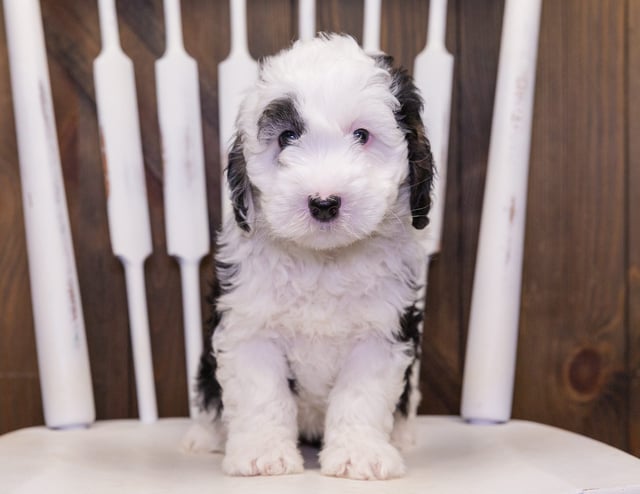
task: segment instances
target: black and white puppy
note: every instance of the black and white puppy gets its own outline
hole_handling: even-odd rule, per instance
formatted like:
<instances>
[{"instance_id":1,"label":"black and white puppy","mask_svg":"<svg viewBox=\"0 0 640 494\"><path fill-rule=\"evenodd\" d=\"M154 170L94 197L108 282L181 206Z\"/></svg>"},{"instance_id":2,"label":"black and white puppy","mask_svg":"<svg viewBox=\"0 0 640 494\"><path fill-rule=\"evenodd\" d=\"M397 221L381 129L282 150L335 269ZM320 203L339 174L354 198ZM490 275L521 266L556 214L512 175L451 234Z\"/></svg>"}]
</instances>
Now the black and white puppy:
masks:
<instances>
[{"instance_id":1,"label":"black and white puppy","mask_svg":"<svg viewBox=\"0 0 640 494\"><path fill-rule=\"evenodd\" d=\"M303 460L297 446L299 437L321 442L320 465L323 474L361 479L382 479L401 476L406 469L398 450L412 440L409 425L420 399L415 385L422 313L415 307L425 272L425 256L420 244L420 232L427 224L433 168L432 156L420 116L422 102L407 72L391 68L391 57L370 57L348 36L327 35L302 43L262 62L259 80L244 101L237 122L237 135L229 157L228 179L234 214L227 217L218 238L216 314L211 342L202 359L198 382L202 415L185 439L185 447L194 450L224 451L223 470L230 475L284 474L303 471Z\"/></svg>"}]
</instances>

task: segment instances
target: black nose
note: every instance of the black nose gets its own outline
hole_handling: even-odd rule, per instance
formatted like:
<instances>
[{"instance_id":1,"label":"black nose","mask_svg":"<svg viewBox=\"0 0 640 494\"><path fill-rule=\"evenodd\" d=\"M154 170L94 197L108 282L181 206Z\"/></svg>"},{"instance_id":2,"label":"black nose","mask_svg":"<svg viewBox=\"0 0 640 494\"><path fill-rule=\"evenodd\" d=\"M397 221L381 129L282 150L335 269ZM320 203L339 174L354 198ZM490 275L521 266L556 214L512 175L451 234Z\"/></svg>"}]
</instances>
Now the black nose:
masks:
<instances>
[{"instance_id":1,"label":"black nose","mask_svg":"<svg viewBox=\"0 0 640 494\"><path fill-rule=\"evenodd\" d=\"M320 221L326 222L331 220L338 215L341 203L340 197L332 195L323 200L319 197L309 197L308 202L309 209L312 217Z\"/></svg>"}]
</instances>

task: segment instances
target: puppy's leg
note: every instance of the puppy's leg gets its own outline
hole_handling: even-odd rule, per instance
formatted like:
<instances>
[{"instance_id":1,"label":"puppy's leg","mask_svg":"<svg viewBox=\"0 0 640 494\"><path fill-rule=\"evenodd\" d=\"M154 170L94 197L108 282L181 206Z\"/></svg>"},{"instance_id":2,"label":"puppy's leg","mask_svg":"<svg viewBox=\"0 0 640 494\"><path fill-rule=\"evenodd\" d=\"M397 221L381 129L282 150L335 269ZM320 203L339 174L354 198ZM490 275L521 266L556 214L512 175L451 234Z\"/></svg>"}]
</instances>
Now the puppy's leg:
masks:
<instances>
[{"instance_id":1,"label":"puppy's leg","mask_svg":"<svg viewBox=\"0 0 640 494\"><path fill-rule=\"evenodd\" d=\"M273 342L266 340L252 340L235 345L232 349L220 352L218 356L219 365L217 376L222 386L224 407L223 418L227 426L228 435L222 469L229 475L274 475L301 472L303 468L303 459L297 448L297 418L295 401L288 383L288 368L284 355Z\"/></svg>"},{"instance_id":2,"label":"puppy's leg","mask_svg":"<svg viewBox=\"0 0 640 494\"><path fill-rule=\"evenodd\" d=\"M421 398L419 387L420 360L416 359L411 367L408 382L405 382L405 391L402 393L408 393L408 397L406 406L403 410L397 409L394 415L394 424L391 436L391 443L395 446L402 452L410 451L414 447L416 442L414 424L417 415L417 411Z\"/></svg>"},{"instance_id":3,"label":"puppy's leg","mask_svg":"<svg viewBox=\"0 0 640 494\"><path fill-rule=\"evenodd\" d=\"M393 414L403 386L403 377L410 360L401 346L382 339L369 339L359 343L350 353L331 393L326 420L324 440L325 446L320 455L321 470L323 474L358 479L384 479L402 476L405 472L404 462L397 449L390 444L390 434L393 427Z\"/></svg>"}]
</instances>

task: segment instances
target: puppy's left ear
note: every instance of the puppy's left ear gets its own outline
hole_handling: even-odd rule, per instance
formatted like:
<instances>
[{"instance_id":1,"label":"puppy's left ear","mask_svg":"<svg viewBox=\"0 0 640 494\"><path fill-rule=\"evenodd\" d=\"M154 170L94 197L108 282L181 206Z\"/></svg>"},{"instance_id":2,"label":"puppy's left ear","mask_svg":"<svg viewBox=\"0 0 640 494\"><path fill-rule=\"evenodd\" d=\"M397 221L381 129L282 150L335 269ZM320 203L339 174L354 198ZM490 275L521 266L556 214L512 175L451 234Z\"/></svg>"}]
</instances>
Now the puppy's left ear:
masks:
<instances>
[{"instance_id":1,"label":"puppy's left ear","mask_svg":"<svg viewBox=\"0 0 640 494\"><path fill-rule=\"evenodd\" d=\"M230 151L228 157L227 180L233 209L236 222L241 229L247 232L251 232L251 227L253 215L253 202L251 186L247 173L247 168L243 145L243 138L241 134L238 134Z\"/></svg>"},{"instance_id":2,"label":"puppy's left ear","mask_svg":"<svg viewBox=\"0 0 640 494\"><path fill-rule=\"evenodd\" d=\"M376 59L378 65L387 68L392 77L391 91L401 104L394 114L400 128L404 131L408 149L410 200L412 219L412 225L417 229L424 229L429 223L428 215L431 207L431 190L435 169L430 144L426 136L421 114L423 103L418 91L411 77L405 69L396 69L391 66L393 59L388 56L383 56Z\"/></svg>"}]
</instances>

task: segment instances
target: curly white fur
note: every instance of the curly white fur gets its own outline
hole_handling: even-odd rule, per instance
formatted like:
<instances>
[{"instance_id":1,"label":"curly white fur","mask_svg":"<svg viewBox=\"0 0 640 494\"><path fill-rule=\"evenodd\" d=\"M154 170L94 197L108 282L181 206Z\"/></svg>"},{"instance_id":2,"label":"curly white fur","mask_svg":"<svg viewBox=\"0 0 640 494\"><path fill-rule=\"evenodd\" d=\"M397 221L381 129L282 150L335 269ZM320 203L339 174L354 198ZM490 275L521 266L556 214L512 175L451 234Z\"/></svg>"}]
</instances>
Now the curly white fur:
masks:
<instances>
[{"instance_id":1,"label":"curly white fur","mask_svg":"<svg viewBox=\"0 0 640 494\"><path fill-rule=\"evenodd\" d=\"M222 468L229 474L246 475L296 473L304 468L297 446L298 436L324 439L320 459L323 474L363 479L383 479L403 475L405 468L400 453L391 443L391 436L408 443L407 422L415 413L419 396L410 369L416 359L415 342L402 336L401 318L414 304L426 268L416 228L412 228L411 186L428 188L428 184L411 184L407 130L399 124L400 104L391 69L365 54L350 37L332 35L301 43L263 63L260 80L244 101L237 123L236 163L230 162L230 179L236 215L227 217L218 239L218 278L224 288L215 305L221 318L211 341L217 367L215 376L221 387L222 416L210 409L184 440L187 449L226 450ZM310 198L340 197L339 213L321 222L310 213ZM399 411L398 404L407 385L411 388L405 413ZM283 146L280 136L294 126L299 132ZM358 128L369 131L366 143L353 136Z\"/></svg>"}]
</instances>

